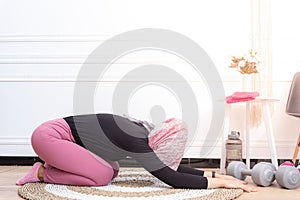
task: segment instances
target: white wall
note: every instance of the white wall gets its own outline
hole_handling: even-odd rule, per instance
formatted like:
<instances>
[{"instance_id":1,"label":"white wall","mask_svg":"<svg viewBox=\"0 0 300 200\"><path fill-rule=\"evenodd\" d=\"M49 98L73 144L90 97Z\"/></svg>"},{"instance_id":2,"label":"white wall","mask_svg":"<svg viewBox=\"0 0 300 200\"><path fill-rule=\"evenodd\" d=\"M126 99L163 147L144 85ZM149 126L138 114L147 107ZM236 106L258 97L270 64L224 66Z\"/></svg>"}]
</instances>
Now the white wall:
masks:
<instances>
[{"instance_id":1,"label":"white wall","mask_svg":"<svg viewBox=\"0 0 300 200\"><path fill-rule=\"evenodd\" d=\"M227 94L240 89L241 76L227 68L230 56L248 51L250 42L250 18L249 1L230 0L226 1L219 0L205 1L181 1L167 0L163 1L119 0L104 1L88 0L43 1L33 0L0 0L0 111L0 156L22 156L35 155L30 146L30 136L35 127L47 120L73 114L73 92L77 74L84 61L91 52L105 40L117 34L139 28L160 28L173 30L185 35L201 45L213 60L222 77ZM288 116L284 113L284 109L289 86L293 73L297 71L300 64L296 49L299 44L299 30L295 31L292 23L287 23L299 18L294 6L289 6L297 1L287 4L274 3L274 17L276 21L273 32L274 40L274 95L282 100L275 105L273 118L277 150L280 158L291 158L297 135L299 121ZM188 65L177 57L160 52L146 51L131 54L117 61L112 67L102 84L95 94L95 102L102 100L100 104L95 103L95 111L100 112L112 112L111 100L114 87L126 69L143 64L157 63L171 66L186 76L188 80L193 80L193 73ZM198 137L186 153L186 157L199 157L218 158L220 154L220 138L204 143L211 117L211 107L208 93L202 80L198 78L199 81L191 83L200 105ZM146 96L147 92L139 91L131 99L128 110L131 115L145 119L149 118L149 108L154 105L160 103L165 107L168 116L180 115L180 106L170 93L161 91L157 88L147 88L158 97L156 102ZM267 143L262 127L252 130L252 157L259 158L269 157ZM232 129L243 130L241 119L242 106L237 106L236 113L233 118ZM200 148L212 149L209 154L200 155ZM282 15L282 5L287 13L294 13L289 15ZM283 24L286 31L280 30Z\"/></svg>"}]
</instances>

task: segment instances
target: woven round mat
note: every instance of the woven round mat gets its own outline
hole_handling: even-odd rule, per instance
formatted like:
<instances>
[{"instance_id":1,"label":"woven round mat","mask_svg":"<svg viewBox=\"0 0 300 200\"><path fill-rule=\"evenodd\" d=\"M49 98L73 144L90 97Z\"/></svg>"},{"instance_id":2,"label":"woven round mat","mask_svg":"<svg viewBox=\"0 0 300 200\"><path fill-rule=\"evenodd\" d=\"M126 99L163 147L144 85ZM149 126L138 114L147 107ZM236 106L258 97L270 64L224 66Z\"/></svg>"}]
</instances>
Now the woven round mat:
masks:
<instances>
[{"instance_id":1,"label":"woven round mat","mask_svg":"<svg viewBox=\"0 0 300 200\"><path fill-rule=\"evenodd\" d=\"M128 170L126 171L121 171L120 175L112 181L110 185L99 187L88 187L70 186L53 184L39 183L28 183L19 188L18 192L21 197L30 200L45 200L52 199L63 200L67 199L92 200L110 200L114 199L123 200L147 199L148 200L174 199L178 200L183 199L195 200L193 199L206 200L220 200L218 199L227 200L234 199L242 194L244 192L239 189L219 189L197 190L174 189L165 184L147 172L143 171L134 171Z\"/></svg>"}]
</instances>

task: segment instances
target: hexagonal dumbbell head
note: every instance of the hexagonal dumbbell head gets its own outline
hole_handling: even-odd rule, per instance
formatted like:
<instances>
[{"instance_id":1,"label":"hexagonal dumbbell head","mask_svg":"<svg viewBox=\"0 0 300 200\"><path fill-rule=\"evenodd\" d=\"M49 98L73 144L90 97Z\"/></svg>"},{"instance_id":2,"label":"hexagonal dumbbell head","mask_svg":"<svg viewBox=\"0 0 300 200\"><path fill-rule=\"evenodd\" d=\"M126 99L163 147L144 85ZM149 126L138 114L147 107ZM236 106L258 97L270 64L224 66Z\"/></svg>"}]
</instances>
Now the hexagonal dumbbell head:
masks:
<instances>
[{"instance_id":1,"label":"hexagonal dumbbell head","mask_svg":"<svg viewBox=\"0 0 300 200\"><path fill-rule=\"evenodd\" d=\"M243 162L237 161L233 161L231 162L230 162L227 168L227 174L236 178L240 180L245 180L245 179L247 175L251 175L251 171L247 169L247 167Z\"/></svg>"},{"instance_id":2,"label":"hexagonal dumbbell head","mask_svg":"<svg viewBox=\"0 0 300 200\"><path fill-rule=\"evenodd\" d=\"M275 167L273 164L265 162L260 162L253 167L251 175L254 183L260 186L266 187L271 185L275 179L276 168Z\"/></svg>"},{"instance_id":3,"label":"hexagonal dumbbell head","mask_svg":"<svg viewBox=\"0 0 300 200\"><path fill-rule=\"evenodd\" d=\"M287 189L294 189L300 186L300 172L295 167L291 166L280 166L277 171L276 174L276 180L279 185Z\"/></svg>"}]
</instances>

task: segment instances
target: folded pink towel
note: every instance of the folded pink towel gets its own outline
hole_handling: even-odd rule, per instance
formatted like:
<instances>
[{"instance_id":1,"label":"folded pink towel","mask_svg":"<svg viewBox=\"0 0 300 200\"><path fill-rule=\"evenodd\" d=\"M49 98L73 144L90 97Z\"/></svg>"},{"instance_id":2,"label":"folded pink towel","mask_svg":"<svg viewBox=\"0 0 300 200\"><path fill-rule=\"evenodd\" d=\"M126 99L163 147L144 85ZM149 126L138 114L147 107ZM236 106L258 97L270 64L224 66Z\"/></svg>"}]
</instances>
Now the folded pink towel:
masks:
<instances>
[{"instance_id":1,"label":"folded pink towel","mask_svg":"<svg viewBox=\"0 0 300 200\"><path fill-rule=\"evenodd\" d=\"M259 93L257 92L236 92L231 95L232 96L228 96L226 97L226 101L229 105L229 103L234 103L247 101L254 100L258 95L259 97Z\"/></svg>"}]
</instances>

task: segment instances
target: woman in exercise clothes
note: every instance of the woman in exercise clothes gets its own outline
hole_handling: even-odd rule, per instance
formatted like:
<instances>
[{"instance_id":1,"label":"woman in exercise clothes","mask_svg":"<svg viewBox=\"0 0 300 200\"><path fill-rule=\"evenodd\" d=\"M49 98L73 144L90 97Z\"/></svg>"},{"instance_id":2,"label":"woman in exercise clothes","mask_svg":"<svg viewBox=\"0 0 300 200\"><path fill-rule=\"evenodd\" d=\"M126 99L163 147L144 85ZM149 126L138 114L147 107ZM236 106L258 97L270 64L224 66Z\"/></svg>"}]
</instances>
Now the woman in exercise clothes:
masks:
<instances>
[{"instance_id":1,"label":"woman in exercise clothes","mask_svg":"<svg viewBox=\"0 0 300 200\"><path fill-rule=\"evenodd\" d=\"M256 189L247 186L245 181L241 181L230 176L222 175L198 170L180 165L187 139L187 127L181 120L173 118L166 120L159 130L153 130L152 124L145 121L142 121L127 117L110 114L90 114L73 116L52 120L44 123L35 129L31 137L32 146L37 155L46 163L43 164L39 162L35 163L29 173L15 182L18 186L30 182L42 182L71 185L86 186L101 186L106 185L118 175L119 169L118 161L128 156L134 159L144 168L154 176L165 183L175 188L199 189L216 188L240 188L248 192L256 191Z\"/></svg>"}]
</instances>

